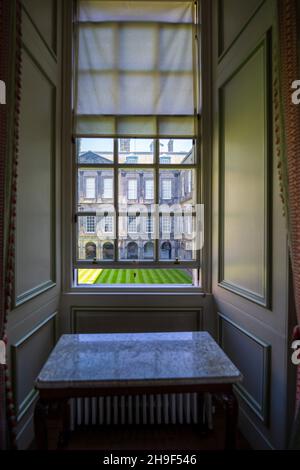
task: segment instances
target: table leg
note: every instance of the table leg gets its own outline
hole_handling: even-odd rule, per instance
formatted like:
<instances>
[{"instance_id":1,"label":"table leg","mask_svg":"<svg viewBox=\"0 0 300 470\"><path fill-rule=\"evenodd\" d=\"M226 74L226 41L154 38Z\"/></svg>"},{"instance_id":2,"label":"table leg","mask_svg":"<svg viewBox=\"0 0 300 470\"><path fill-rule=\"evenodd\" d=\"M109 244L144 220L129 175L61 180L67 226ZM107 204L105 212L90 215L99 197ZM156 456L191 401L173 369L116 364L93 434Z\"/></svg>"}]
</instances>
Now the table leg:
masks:
<instances>
[{"instance_id":1,"label":"table leg","mask_svg":"<svg viewBox=\"0 0 300 470\"><path fill-rule=\"evenodd\" d=\"M35 436L38 449L49 450L55 450L65 441L67 426L68 415L67 410L68 403L66 401L58 402L49 402L39 399L36 405L34 416Z\"/></svg>"},{"instance_id":2,"label":"table leg","mask_svg":"<svg viewBox=\"0 0 300 470\"><path fill-rule=\"evenodd\" d=\"M232 450L236 449L237 428L238 420L238 402L232 390L224 395L223 396L223 402L225 406L226 421L225 434L225 450Z\"/></svg>"},{"instance_id":3,"label":"table leg","mask_svg":"<svg viewBox=\"0 0 300 470\"><path fill-rule=\"evenodd\" d=\"M38 450L45 450L48 448L47 437L47 421L48 407L47 403L39 399L35 406L34 415L34 421L35 439Z\"/></svg>"}]
</instances>

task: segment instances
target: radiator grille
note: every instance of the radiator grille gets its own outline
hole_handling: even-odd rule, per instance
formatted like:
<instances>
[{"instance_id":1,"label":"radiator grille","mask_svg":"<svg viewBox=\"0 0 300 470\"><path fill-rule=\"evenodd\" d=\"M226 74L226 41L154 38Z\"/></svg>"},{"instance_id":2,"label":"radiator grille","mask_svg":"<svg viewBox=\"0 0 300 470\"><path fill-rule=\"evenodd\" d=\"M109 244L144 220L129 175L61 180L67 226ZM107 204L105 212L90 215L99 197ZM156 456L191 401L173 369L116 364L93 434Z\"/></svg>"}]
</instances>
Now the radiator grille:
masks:
<instances>
[{"instance_id":1,"label":"radiator grille","mask_svg":"<svg viewBox=\"0 0 300 470\"><path fill-rule=\"evenodd\" d=\"M211 396L208 394L186 393L184 394L167 394L147 395L125 396L113 396L89 398L80 398L72 399L70 403L70 419L71 431L80 426L105 425L127 425L133 424L137 425L172 424L207 424L210 429L212 426L212 417Z\"/></svg>"}]
</instances>

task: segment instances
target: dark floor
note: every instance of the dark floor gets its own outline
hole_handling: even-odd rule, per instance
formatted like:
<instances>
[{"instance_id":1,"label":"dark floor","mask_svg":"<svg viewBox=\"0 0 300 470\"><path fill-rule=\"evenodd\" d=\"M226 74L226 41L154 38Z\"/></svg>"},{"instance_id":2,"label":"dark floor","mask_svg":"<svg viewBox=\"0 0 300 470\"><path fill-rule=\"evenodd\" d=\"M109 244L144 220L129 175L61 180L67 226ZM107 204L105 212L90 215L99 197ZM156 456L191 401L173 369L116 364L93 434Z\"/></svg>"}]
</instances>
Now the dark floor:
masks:
<instances>
[{"instance_id":1,"label":"dark floor","mask_svg":"<svg viewBox=\"0 0 300 470\"><path fill-rule=\"evenodd\" d=\"M222 409L219 409L214 417L214 430L203 433L196 425L134 426L116 426L104 427L101 429L86 429L75 431L71 436L67 448L69 450L166 450L222 450L224 447L224 417ZM250 446L242 435L238 432L237 449L242 450L250 450Z\"/></svg>"}]
</instances>

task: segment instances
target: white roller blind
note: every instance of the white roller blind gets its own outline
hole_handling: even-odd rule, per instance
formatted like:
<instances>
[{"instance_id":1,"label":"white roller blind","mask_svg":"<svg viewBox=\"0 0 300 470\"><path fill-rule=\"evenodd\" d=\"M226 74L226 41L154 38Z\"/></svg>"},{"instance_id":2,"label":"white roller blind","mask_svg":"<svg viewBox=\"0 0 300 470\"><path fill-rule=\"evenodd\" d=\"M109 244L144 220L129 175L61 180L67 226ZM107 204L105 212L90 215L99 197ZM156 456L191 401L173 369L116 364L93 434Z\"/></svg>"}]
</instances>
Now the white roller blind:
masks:
<instances>
[{"instance_id":1,"label":"white roller blind","mask_svg":"<svg viewBox=\"0 0 300 470\"><path fill-rule=\"evenodd\" d=\"M170 135L190 136L195 134L196 92L195 59L194 2L166 1L127 1L79 0L78 7L75 88L75 134L105 135L109 136Z\"/></svg>"}]
</instances>

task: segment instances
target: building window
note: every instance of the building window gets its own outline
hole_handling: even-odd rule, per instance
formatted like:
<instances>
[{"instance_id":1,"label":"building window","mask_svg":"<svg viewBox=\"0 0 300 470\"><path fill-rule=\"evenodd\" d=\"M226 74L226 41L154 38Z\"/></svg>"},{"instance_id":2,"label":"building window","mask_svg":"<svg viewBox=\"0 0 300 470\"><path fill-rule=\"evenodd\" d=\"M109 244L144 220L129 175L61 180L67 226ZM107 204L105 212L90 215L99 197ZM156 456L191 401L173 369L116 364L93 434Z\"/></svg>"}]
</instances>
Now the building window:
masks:
<instances>
[{"instance_id":1,"label":"building window","mask_svg":"<svg viewBox=\"0 0 300 470\"><path fill-rule=\"evenodd\" d=\"M92 242L90 242L86 244L85 247L86 260L92 260L96 259L96 244Z\"/></svg>"},{"instance_id":2,"label":"building window","mask_svg":"<svg viewBox=\"0 0 300 470\"><path fill-rule=\"evenodd\" d=\"M85 182L85 195L86 199L95 199L96 193L96 178L94 177L86 177Z\"/></svg>"},{"instance_id":3,"label":"building window","mask_svg":"<svg viewBox=\"0 0 300 470\"><path fill-rule=\"evenodd\" d=\"M105 242L103 246L103 260L113 260L114 258L114 247L113 243L109 242Z\"/></svg>"},{"instance_id":4,"label":"building window","mask_svg":"<svg viewBox=\"0 0 300 470\"><path fill-rule=\"evenodd\" d=\"M108 199L112 199L113 197L113 178L107 177L106 176L103 180L103 198Z\"/></svg>"},{"instance_id":5,"label":"building window","mask_svg":"<svg viewBox=\"0 0 300 470\"><path fill-rule=\"evenodd\" d=\"M128 182L128 187L127 194L128 200L136 200L137 198L137 180L135 179L129 179Z\"/></svg>"},{"instance_id":6,"label":"building window","mask_svg":"<svg viewBox=\"0 0 300 470\"><path fill-rule=\"evenodd\" d=\"M186 236L190 237L192 234L192 217L187 215L184 218L184 228L185 236Z\"/></svg>"},{"instance_id":7,"label":"building window","mask_svg":"<svg viewBox=\"0 0 300 470\"><path fill-rule=\"evenodd\" d=\"M152 200L154 197L154 181L149 179L147 180L145 180L145 199L148 200Z\"/></svg>"},{"instance_id":8,"label":"building window","mask_svg":"<svg viewBox=\"0 0 300 470\"><path fill-rule=\"evenodd\" d=\"M171 157L169 156L164 155L160 156L160 163L163 164L170 164L171 162Z\"/></svg>"},{"instance_id":9,"label":"building window","mask_svg":"<svg viewBox=\"0 0 300 470\"><path fill-rule=\"evenodd\" d=\"M172 248L170 242L164 242L161 246L161 253L160 251L161 259L164 260L170 260L172 257Z\"/></svg>"},{"instance_id":10,"label":"building window","mask_svg":"<svg viewBox=\"0 0 300 470\"><path fill-rule=\"evenodd\" d=\"M104 221L104 232L107 233L112 233L113 231L113 217L111 216L105 216Z\"/></svg>"},{"instance_id":11,"label":"building window","mask_svg":"<svg viewBox=\"0 0 300 470\"><path fill-rule=\"evenodd\" d=\"M126 158L126 163L129 164L137 164L138 162L138 156L130 155L129 154Z\"/></svg>"},{"instance_id":12,"label":"building window","mask_svg":"<svg viewBox=\"0 0 300 470\"><path fill-rule=\"evenodd\" d=\"M171 231L171 221L170 216L162 216L162 229L163 235L167 234L169 235Z\"/></svg>"},{"instance_id":13,"label":"building window","mask_svg":"<svg viewBox=\"0 0 300 470\"><path fill-rule=\"evenodd\" d=\"M176 215L174 218L174 231L177 236L181 236L183 231L183 219L182 215Z\"/></svg>"},{"instance_id":14,"label":"building window","mask_svg":"<svg viewBox=\"0 0 300 470\"><path fill-rule=\"evenodd\" d=\"M181 182L181 192L183 198L185 195L185 182L184 177L182 177Z\"/></svg>"},{"instance_id":15,"label":"building window","mask_svg":"<svg viewBox=\"0 0 300 470\"><path fill-rule=\"evenodd\" d=\"M128 233L133 234L137 233L137 217L135 216L128 216Z\"/></svg>"},{"instance_id":16,"label":"building window","mask_svg":"<svg viewBox=\"0 0 300 470\"><path fill-rule=\"evenodd\" d=\"M172 197L172 180L170 179L163 179L162 182L162 199L166 200L170 200Z\"/></svg>"},{"instance_id":17,"label":"building window","mask_svg":"<svg viewBox=\"0 0 300 470\"><path fill-rule=\"evenodd\" d=\"M130 242L127 247L127 259L136 260L138 259L138 247L137 243L133 242Z\"/></svg>"},{"instance_id":18,"label":"building window","mask_svg":"<svg viewBox=\"0 0 300 470\"><path fill-rule=\"evenodd\" d=\"M153 259L154 255L154 246L153 242L147 242L144 246L144 258L147 259Z\"/></svg>"},{"instance_id":19,"label":"building window","mask_svg":"<svg viewBox=\"0 0 300 470\"><path fill-rule=\"evenodd\" d=\"M153 216L149 214L146 218L146 232L147 234L152 233L153 233Z\"/></svg>"},{"instance_id":20,"label":"building window","mask_svg":"<svg viewBox=\"0 0 300 470\"><path fill-rule=\"evenodd\" d=\"M86 232L89 233L95 233L96 224L95 217L93 216L87 216L86 221Z\"/></svg>"},{"instance_id":21,"label":"building window","mask_svg":"<svg viewBox=\"0 0 300 470\"><path fill-rule=\"evenodd\" d=\"M73 249L74 269L86 269L85 259L94 259L94 268L102 269L106 260L112 260L116 269L120 269L138 259L140 267L152 265L157 269L167 269L163 260L179 261L187 273L200 267L200 250L192 251L188 259L184 250L184 234L176 240L174 206L181 212L191 205L193 227L200 191L195 191L200 183L199 172L198 117L201 113L199 75L196 65L198 60L196 31L198 27L197 5L194 1L168 2L157 0L153 2L138 2L118 2L118 9L112 1L103 0L92 2L78 0L74 18L74 105L73 136L76 146L73 166L78 183L73 207L75 208ZM95 233L87 245L85 226L88 233ZM95 226L99 217L100 225Z\"/></svg>"},{"instance_id":22,"label":"building window","mask_svg":"<svg viewBox=\"0 0 300 470\"><path fill-rule=\"evenodd\" d=\"M192 171L188 171L188 185L187 183L188 189L188 193L191 193L192 189Z\"/></svg>"}]
</instances>

